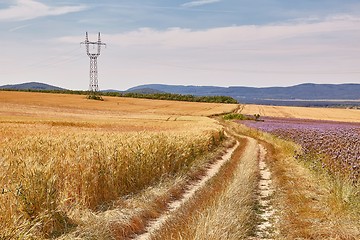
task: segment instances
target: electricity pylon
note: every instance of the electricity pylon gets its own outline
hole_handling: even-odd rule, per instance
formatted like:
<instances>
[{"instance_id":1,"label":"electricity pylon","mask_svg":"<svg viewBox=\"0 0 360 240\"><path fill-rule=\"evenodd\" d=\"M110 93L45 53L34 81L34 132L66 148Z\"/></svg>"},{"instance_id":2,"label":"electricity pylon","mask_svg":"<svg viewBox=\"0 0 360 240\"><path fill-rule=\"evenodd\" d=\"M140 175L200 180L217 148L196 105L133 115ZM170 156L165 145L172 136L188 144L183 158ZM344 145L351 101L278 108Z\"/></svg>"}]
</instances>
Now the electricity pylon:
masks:
<instances>
[{"instance_id":1,"label":"electricity pylon","mask_svg":"<svg viewBox=\"0 0 360 240\"><path fill-rule=\"evenodd\" d=\"M106 44L101 42L100 31L98 34L98 41L96 42L90 42L88 38L88 32L86 32L86 37L84 42L81 42L81 44L85 44L87 53L90 59L90 75L89 92L90 92L88 97L94 99L102 99L99 93L98 78L98 72L97 59L101 52L101 46L106 46ZM90 45L92 45L94 49L96 44L97 47L97 52L93 53L90 53Z\"/></svg>"}]
</instances>

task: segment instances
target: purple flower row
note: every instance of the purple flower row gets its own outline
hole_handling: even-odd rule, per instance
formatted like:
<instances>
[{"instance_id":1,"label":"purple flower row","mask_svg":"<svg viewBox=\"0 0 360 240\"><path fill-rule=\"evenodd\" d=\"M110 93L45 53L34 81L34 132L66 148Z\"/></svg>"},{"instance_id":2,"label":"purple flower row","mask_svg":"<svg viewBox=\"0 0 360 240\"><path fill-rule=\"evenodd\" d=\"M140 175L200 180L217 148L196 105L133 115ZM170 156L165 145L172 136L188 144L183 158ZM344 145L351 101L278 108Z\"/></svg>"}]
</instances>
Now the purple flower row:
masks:
<instances>
[{"instance_id":1,"label":"purple flower row","mask_svg":"<svg viewBox=\"0 0 360 240\"><path fill-rule=\"evenodd\" d=\"M327 156L326 161L323 162L323 166L339 172L340 171L351 176L354 180L359 180L360 174L360 124L354 123L333 122L327 121L320 121L300 119L270 118L264 118L264 122L246 121L241 121L247 126L258 129L295 142L301 145L305 152L314 152L322 155Z\"/></svg>"}]
</instances>

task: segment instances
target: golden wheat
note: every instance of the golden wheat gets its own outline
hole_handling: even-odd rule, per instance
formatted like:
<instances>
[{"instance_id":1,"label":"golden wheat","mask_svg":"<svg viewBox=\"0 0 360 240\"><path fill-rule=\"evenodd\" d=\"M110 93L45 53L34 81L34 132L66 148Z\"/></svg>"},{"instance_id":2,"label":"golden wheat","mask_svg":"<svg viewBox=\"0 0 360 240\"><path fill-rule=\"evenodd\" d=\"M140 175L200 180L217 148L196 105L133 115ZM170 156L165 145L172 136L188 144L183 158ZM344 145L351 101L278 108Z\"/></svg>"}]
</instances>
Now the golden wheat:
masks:
<instances>
[{"instance_id":1,"label":"golden wheat","mask_svg":"<svg viewBox=\"0 0 360 240\"><path fill-rule=\"evenodd\" d=\"M75 207L95 210L107 203L121 196L140 191L164 178L185 172L191 165L195 158L215 147L218 142L218 134L209 132L205 134L204 132L183 134L179 135L174 133L143 133L130 134L112 133L70 133L59 136L44 135L10 139L5 140L6 147L0 149L2 175L0 182L3 192L0 196L0 204L3 208L0 214L2 220L12 216L12 220L5 224L14 227L27 221L41 222L41 232L48 234L58 231L62 228L64 224L69 224L66 219L66 213ZM14 219L17 215L18 219Z\"/></svg>"},{"instance_id":2,"label":"golden wheat","mask_svg":"<svg viewBox=\"0 0 360 240\"><path fill-rule=\"evenodd\" d=\"M221 127L212 120L201 115L209 115L231 110L234 106L219 104L204 104L134 99L106 98L104 102L86 100L84 96L34 93L1 92L3 103L0 107L0 205L0 239L14 238L37 239L59 236L77 225L73 214L90 212L109 208L112 202L123 196L139 193L151 186L168 178L175 178L187 172L197 158L210 151L220 143L222 136Z\"/></svg>"},{"instance_id":3,"label":"golden wheat","mask_svg":"<svg viewBox=\"0 0 360 240\"><path fill-rule=\"evenodd\" d=\"M242 113L251 115L255 114L259 114L262 116L274 117L295 118L307 119L322 120L338 121L349 122L360 122L360 111L353 109L345 109L325 108L297 107L277 106L255 105L244 105L244 108L242 109Z\"/></svg>"}]
</instances>

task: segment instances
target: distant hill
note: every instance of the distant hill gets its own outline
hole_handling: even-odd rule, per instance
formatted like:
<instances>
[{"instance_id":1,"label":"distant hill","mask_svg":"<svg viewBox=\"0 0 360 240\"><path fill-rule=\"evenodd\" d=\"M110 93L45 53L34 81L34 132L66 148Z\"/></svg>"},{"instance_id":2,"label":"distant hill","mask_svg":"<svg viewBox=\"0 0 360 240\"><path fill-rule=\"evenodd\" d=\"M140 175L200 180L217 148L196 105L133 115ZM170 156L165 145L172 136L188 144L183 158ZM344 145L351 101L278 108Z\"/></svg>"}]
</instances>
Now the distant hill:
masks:
<instances>
[{"instance_id":1,"label":"distant hill","mask_svg":"<svg viewBox=\"0 0 360 240\"><path fill-rule=\"evenodd\" d=\"M61 90L66 90L66 89L54 86L47 84L36 82L27 82L29 83L25 83L10 85L6 85L0 86L0 89L4 89L19 90Z\"/></svg>"},{"instance_id":2,"label":"distant hill","mask_svg":"<svg viewBox=\"0 0 360 240\"><path fill-rule=\"evenodd\" d=\"M294 99L311 100L333 99L350 100L360 100L360 84L312 84L308 83L289 87L273 87L261 88L233 86L229 87L199 86L168 85L155 84L143 85L128 89L128 91L133 91L137 89L149 88L170 93L202 95L225 95L238 98L259 99L296 100Z\"/></svg>"},{"instance_id":3,"label":"distant hill","mask_svg":"<svg viewBox=\"0 0 360 240\"><path fill-rule=\"evenodd\" d=\"M127 93L131 93L148 94L153 94L164 93L166 92L150 88L138 88L131 90L123 91L112 89L103 90L100 92L109 93L123 93L123 94Z\"/></svg>"},{"instance_id":4,"label":"distant hill","mask_svg":"<svg viewBox=\"0 0 360 240\"><path fill-rule=\"evenodd\" d=\"M307 83L288 87L271 87L261 88L237 86L226 87L206 86L162 85L164 84L150 84L137 86L124 91L115 90L115 89L104 90L101 92L130 93L148 94L167 93L171 93L184 95L205 96L228 96L233 98L241 103L262 104L297 106L360 106L360 84L317 84ZM49 91L53 90L62 91L67 91L67 89L62 88L43 83L35 82L0 86L0 89L21 90Z\"/></svg>"},{"instance_id":5,"label":"distant hill","mask_svg":"<svg viewBox=\"0 0 360 240\"><path fill-rule=\"evenodd\" d=\"M201 86L166 85L158 84L141 85L128 89L128 91L133 91L137 89L149 88L170 93L187 94L202 96L224 95L232 97L243 103L271 104L278 105L297 105L301 106L320 105L326 106L327 105L356 104L360 104L360 84L314 84L308 83L287 87L274 87L260 88L235 86L227 87Z\"/></svg>"},{"instance_id":6,"label":"distant hill","mask_svg":"<svg viewBox=\"0 0 360 240\"><path fill-rule=\"evenodd\" d=\"M126 92L134 93L147 94L156 94L167 93L165 92L160 90L149 88L137 88L139 89L127 90Z\"/></svg>"},{"instance_id":7,"label":"distant hill","mask_svg":"<svg viewBox=\"0 0 360 240\"><path fill-rule=\"evenodd\" d=\"M100 90L101 92L106 93L124 93L124 91L122 91L114 89L108 89L104 90Z\"/></svg>"}]
</instances>

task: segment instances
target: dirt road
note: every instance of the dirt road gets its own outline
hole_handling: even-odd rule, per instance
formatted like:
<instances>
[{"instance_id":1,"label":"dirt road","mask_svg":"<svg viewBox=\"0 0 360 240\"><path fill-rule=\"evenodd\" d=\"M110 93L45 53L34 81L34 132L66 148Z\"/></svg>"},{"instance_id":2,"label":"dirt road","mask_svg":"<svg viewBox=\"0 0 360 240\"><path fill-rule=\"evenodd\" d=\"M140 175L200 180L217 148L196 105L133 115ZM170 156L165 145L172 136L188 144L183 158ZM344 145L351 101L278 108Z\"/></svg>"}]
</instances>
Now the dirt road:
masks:
<instances>
[{"instance_id":1,"label":"dirt road","mask_svg":"<svg viewBox=\"0 0 360 240\"><path fill-rule=\"evenodd\" d=\"M135 239L159 239L163 238L180 239L186 239L190 238L199 239L208 239L210 236L217 235L222 239L241 239L250 235L255 237L255 239L269 239L274 231L273 222L274 209L272 208L270 199L273 192L271 181L271 175L265 163L266 153L265 149L258 141L253 138L236 135L238 142L235 147L228 150L221 160L210 166L205 176L197 182L192 184L179 200L169 203L168 211L148 225L145 233L135 237ZM213 202L204 208L198 207L196 215L191 213L185 214L192 219L179 221L179 212L184 215L184 206L196 203L196 198L199 198L201 194L206 194L205 188L211 188L209 182L221 181L221 169L224 165L228 164L230 160L235 162L235 168L232 169L232 176L227 184L223 184L223 189L218 196L207 196L210 198L214 198ZM184 221L188 222L189 231L182 226L176 226L176 221L180 222ZM259 210L256 214L252 208L255 204ZM163 230L170 224L171 224L171 231ZM164 232L172 232L170 237L163 234ZM197 228L190 222L195 221ZM257 196L254 199L254 192ZM161 232L161 237L157 234Z\"/></svg>"},{"instance_id":2,"label":"dirt road","mask_svg":"<svg viewBox=\"0 0 360 240\"><path fill-rule=\"evenodd\" d=\"M214 176L218 173L221 168L226 162L230 160L231 156L235 150L239 145L238 141L235 146L227 150L227 152L222 156L221 160L220 160L209 166L207 172L200 180L189 185L187 190L180 199L169 203L168 211L167 211L162 215L158 218L151 222L148 226L145 233L135 237L136 240L144 240L151 239L151 235L155 234L157 230L159 230L166 221L170 219L173 214L176 214L176 211L180 208L196 194L200 189L205 187L206 183Z\"/></svg>"}]
</instances>

